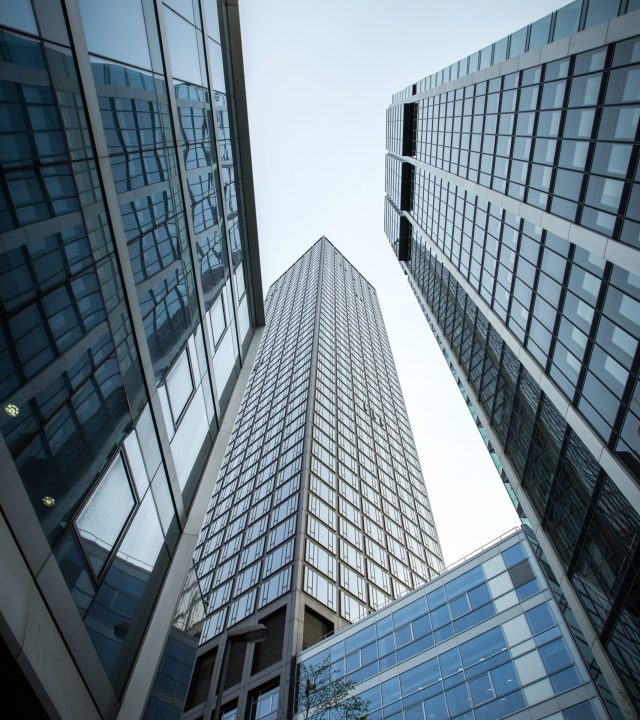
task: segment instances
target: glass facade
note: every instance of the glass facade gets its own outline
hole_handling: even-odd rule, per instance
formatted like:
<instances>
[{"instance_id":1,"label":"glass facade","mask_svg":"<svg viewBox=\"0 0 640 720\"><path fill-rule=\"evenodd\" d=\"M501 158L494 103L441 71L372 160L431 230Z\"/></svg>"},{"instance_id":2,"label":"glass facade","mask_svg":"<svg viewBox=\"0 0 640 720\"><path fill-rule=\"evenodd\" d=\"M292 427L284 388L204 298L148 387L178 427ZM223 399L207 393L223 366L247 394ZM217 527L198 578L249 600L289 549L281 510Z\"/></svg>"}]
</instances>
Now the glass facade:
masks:
<instances>
[{"instance_id":1,"label":"glass facade","mask_svg":"<svg viewBox=\"0 0 640 720\"><path fill-rule=\"evenodd\" d=\"M638 615L632 598L638 585L640 521L640 421L637 408L640 324L640 260L635 196L638 177L637 146L640 99L634 77L639 70L640 24L634 4L576 2L396 95L388 111L385 230L447 358L508 487L538 533L557 576L568 578L571 589L567 596L585 632L596 643L600 665L611 686L620 688L617 702L631 718L640 708Z\"/></svg>"},{"instance_id":2,"label":"glass facade","mask_svg":"<svg viewBox=\"0 0 640 720\"><path fill-rule=\"evenodd\" d=\"M51 612L57 624L75 623L71 651L89 641L99 659L100 714L121 699L185 524L256 325L263 323L258 257L246 220L250 199L238 182L237 124L245 106L236 99L230 61L228 16L216 3L96 2L92 0L40 3L19 0L0 9L0 85L2 92L0 130L0 297L1 450L9 488L2 509L36 576L50 553L79 615L69 620L68 610ZM92 687L95 662L84 680ZM82 676L84 661L75 655Z\"/></svg>"},{"instance_id":3,"label":"glass facade","mask_svg":"<svg viewBox=\"0 0 640 720\"><path fill-rule=\"evenodd\" d=\"M367 703L369 720L412 718L496 720L530 709L536 714L527 717L562 719L607 717L558 607L522 531L501 542L384 609L362 623L319 644L298 656L299 668L305 678L310 672L318 677L317 684L339 680L353 684L350 691ZM298 717L314 717L314 711L300 706L304 693L299 694Z\"/></svg>"},{"instance_id":4,"label":"glass facade","mask_svg":"<svg viewBox=\"0 0 640 720\"><path fill-rule=\"evenodd\" d=\"M224 631L231 626L263 622L269 630L269 637L228 670L232 677L225 685L224 706L237 703L238 714L272 712L280 701L279 718L287 712L291 661L297 650L333 628L352 623L432 578L442 569L441 553L420 466L375 290L325 237L320 239L271 286L266 301L266 327L198 541L194 559L208 610L201 638L200 656L229 645ZM214 705L219 669L212 669L207 705L190 708L188 717L197 717ZM275 700L257 700L264 686L275 687Z\"/></svg>"}]
</instances>

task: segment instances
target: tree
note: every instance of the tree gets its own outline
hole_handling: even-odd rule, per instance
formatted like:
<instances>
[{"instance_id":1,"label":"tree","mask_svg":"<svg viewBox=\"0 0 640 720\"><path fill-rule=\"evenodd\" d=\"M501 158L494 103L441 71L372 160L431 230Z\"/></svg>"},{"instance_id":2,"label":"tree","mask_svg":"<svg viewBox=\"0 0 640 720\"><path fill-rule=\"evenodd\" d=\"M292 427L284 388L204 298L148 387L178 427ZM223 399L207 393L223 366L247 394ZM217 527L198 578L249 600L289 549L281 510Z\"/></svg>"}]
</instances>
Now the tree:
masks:
<instances>
[{"instance_id":1,"label":"tree","mask_svg":"<svg viewBox=\"0 0 640 720\"><path fill-rule=\"evenodd\" d=\"M298 682L298 712L303 720L367 720L368 702L359 697L350 694L356 683L352 681L342 679L339 672L331 667L329 659L314 665L301 665Z\"/></svg>"}]
</instances>

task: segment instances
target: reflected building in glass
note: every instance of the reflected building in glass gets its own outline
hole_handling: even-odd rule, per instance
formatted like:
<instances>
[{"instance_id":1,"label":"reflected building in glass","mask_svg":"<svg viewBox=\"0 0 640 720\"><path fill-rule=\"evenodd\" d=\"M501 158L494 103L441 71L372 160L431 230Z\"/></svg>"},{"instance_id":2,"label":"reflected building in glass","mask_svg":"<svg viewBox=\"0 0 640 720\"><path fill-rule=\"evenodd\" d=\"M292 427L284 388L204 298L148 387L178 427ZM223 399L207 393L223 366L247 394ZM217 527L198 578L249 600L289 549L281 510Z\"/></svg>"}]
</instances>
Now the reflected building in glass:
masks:
<instances>
[{"instance_id":1,"label":"reflected building in glass","mask_svg":"<svg viewBox=\"0 0 640 720\"><path fill-rule=\"evenodd\" d=\"M33 716L98 718L141 717L169 629L226 443L264 322L237 7L211 2L56 0L47 3L16 0L0 7L0 273L0 407L2 471L0 532L2 537L0 605L3 664L9 674L7 703L34 702ZM198 639L190 638L192 657Z\"/></svg>"},{"instance_id":2,"label":"reflected building in glass","mask_svg":"<svg viewBox=\"0 0 640 720\"><path fill-rule=\"evenodd\" d=\"M512 533L355 626L321 642L298 656L297 718L312 718L324 685L335 680L353 683L350 694L359 696L368 708L368 720L419 720L459 718L470 720L500 720L507 717L547 720L604 720L608 717L542 569L522 529Z\"/></svg>"},{"instance_id":3,"label":"reflected building in glass","mask_svg":"<svg viewBox=\"0 0 640 720\"><path fill-rule=\"evenodd\" d=\"M640 85L640 11L635 1L579 0L396 94L387 113L385 230L511 495L532 528L578 622L596 680L601 672L625 717L636 717L640 709L640 399L638 338L640 327L639 151Z\"/></svg>"},{"instance_id":4,"label":"reflected building in glass","mask_svg":"<svg viewBox=\"0 0 640 720\"><path fill-rule=\"evenodd\" d=\"M208 610L184 718L216 717L214 710L219 696L223 717L261 719L290 717L293 690L291 682L292 663L297 653L333 631L355 622L434 577L442 568L441 551L375 289L358 272L325 237L319 240L271 286L266 301L266 327L193 558ZM267 640L250 645L230 636L260 622L267 628Z\"/></svg>"}]
</instances>

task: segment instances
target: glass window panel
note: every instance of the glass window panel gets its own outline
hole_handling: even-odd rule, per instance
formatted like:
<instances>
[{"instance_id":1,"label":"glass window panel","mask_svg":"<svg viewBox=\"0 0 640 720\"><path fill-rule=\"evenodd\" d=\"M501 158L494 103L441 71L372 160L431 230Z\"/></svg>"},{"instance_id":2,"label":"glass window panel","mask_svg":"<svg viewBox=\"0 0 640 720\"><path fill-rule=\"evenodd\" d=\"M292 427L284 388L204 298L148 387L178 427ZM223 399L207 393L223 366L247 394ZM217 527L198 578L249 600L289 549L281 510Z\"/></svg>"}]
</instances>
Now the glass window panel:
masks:
<instances>
[{"instance_id":1,"label":"glass window panel","mask_svg":"<svg viewBox=\"0 0 640 720\"><path fill-rule=\"evenodd\" d=\"M210 71L212 78L212 88L223 93L226 91L223 57L223 51L220 45L209 38L208 43L210 67Z\"/></svg>"},{"instance_id":2,"label":"glass window panel","mask_svg":"<svg viewBox=\"0 0 640 720\"><path fill-rule=\"evenodd\" d=\"M594 105L597 103L601 80L601 74L589 75L576 77L572 80L569 98L569 105L573 107L588 105Z\"/></svg>"},{"instance_id":3,"label":"glass window panel","mask_svg":"<svg viewBox=\"0 0 640 720\"><path fill-rule=\"evenodd\" d=\"M589 3L585 20L584 30L612 19L617 16L620 3L620 0L589 0Z\"/></svg>"},{"instance_id":4,"label":"glass window panel","mask_svg":"<svg viewBox=\"0 0 640 720\"><path fill-rule=\"evenodd\" d=\"M561 115L561 111L550 111L548 110L539 112L538 117L538 124L537 133L541 136L554 137L554 138L558 136ZM569 134L568 133L565 125L565 135Z\"/></svg>"},{"instance_id":5,"label":"glass window panel","mask_svg":"<svg viewBox=\"0 0 640 720\"><path fill-rule=\"evenodd\" d=\"M590 143L567 140L563 140L561 145L561 149L559 161L563 167L579 170L584 170Z\"/></svg>"},{"instance_id":6,"label":"glass window panel","mask_svg":"<svg viewBox=\"0 0 640 720\"><path fill-rule=\"evenodd\" d=\"M555 194L578 201L582 184L583 174L579 172L575 172L568 170L558 169L556 173L554 188Z\"/></svg>"},{"instance_id":7,"label":"glass window panel","mask_svg":"<svg viewBox=\"0 0 640 720\"><path fill-rule=\"evenodd\" d=\"M218 4L213 2L203 2L207 29L207 34L218 43L220 43L220 29L218 13Z\"/></svg>"},{"instance_id":8,"label":"glass window panel","mask_svg":"<svg viewBox=\"0 0 640 720\"><path fill-rule=\"evenodd\" d=\"M444 586L447 596L450 600L457 597L470 589L475 587L484 581L484 575L481 567L477 567L465 573L461 576L449 582Z\"/></svg>"},{"instance_id":9,"label":"glass window panel","mask_svg":"<svg viewBox=\"0 0 640 720\"><path fill-rule=\"evenodd\" d=\"M572 659L562 638L558 639L539 648L539 652L546 670L549 675L572 664Z\"/></svg>"},{"instance_id":10,"label":"glass window panel","mask_svg":"<svg viewBox=\"0 0 640 720\"><path fill-rule=\"evenodd\" d=\"M96 574L100 573L111 551L128 519L135 504L135 499L128 479L123 460L119 453L91 495L87 503L76 519L75 524L81 538L83 547Z\"/></svg>"},{"instance_id":11,"label":"glass window panel","mask_svg":"<svg viewBox=\"0 0 640 720\"><path fill-rule=\"evenodd\" d=\"M503 632L501 627L496 627L460 645L460 653L465 670L469 668L480 661L493 655L507 648Z\"/></svg>"},{"instance_id":12,"label":"glass window panel","mask_svg":"<svg viewBox=\"0 0 640 720\"><path fill-rule=\"evenodd\" d=\"M148 492L139 507L117 551L117 557L125 560L131 564L149 570L153 568L157 560L163 545L164 540L161 527L156 510L152 493Z\"/></svg>"},{"instance_id":13,"label":"glass window panel","mask_svg":"<svg viewBox=\"0 0 640 720\"><path fill-rule=\"evenodd\" d=\"M559 470L555 490L554 501L550 507L548 526L550 535L556 546L562 559L568 564L574 552L599 471L599 466L582 442L571 432L564 460Z\"/></svg>"},{"instance_id":14,"label":"glass window panel","mask_svg":"<svg viewBox=\"0 0 640 720\"><path fill-rule=\"evenodd\" d=\"M202 86L203 84L200 68L199 49L201 42L200 34L196 28L170 9L166 8L165 17L172 75L176 78Z\"/></svg>"},{"instance_id":15,"label":"glass window panel","mask_svg":"<svg viewBox=\"0 0 640 720\"><path fill-rule=\"evenodd\" d=\"M37 34L37 28L29 0L12 0L9 2L4 2L0 4L0 24L30 33Z\"/></svg>"},{"instance_id":16,"label":"glass window panel","mask_svg":"<svg viewBox=\"0 0 640 720\"><path fill-rule=\"evenodd\" d=\"M525 613L526 619L532 634L534 636L547 630L555 626L555 622L546 603L541 603Z\"/></svg>"},{"instance_id":17,"label":"glass window panel","mask_svg":"<svg viewBox=\"0 0 640 720\"><path fill-rule=\"evenodd\" d=\"M606 57L606 48L601 48L583 53L575 56L574 69L574 74L581 74L601 70L605 67Z\"/></svg>"},{"instance_id":18,"label":"glass window panel","mask_svg":"<svg viewBox=\"0 0 640 720\"><path fill-rule=\"evenodd\" d=\"M446 699L450 714L451 717L456 716L465 711L470 709L471 705L467 685L465 683L445 692Z\"/></svg>"},{"instance_id":19,"label":"glass window panel","mask_svg":"<svg viewBox=\"0 0 640 720\"><path fill-rule=\"evenodd\" d=\"M495 694L490 678L488 673L480 676L468 682L472 700L474 705L480 705L494 698Z\"/></svg>"},{"instance_id":20,"label":"glass window panel","mask_svg":"<svg viewBox=\"0 0 640 720\"><path fill-rule=\"evenodd\" d=\"M555 41L573 34L577 32L582 6L582 0L574 0L576 1L560 9L556 13L556 20L552 39Z\"/></svg>"},{"instance_id":21,"label":"glass window panel","mask_svg":"<svg viewBox=\"0 0 640 720\"><path fill-rule=\"evenodd\" d=\"M584 206L583 210L581 224L603 234L610 235L613 233L616 217L615 215L588 206Z\"/></svg>"},{"instance_id":22,"label":"glass window panel","mask_svg":"<svg viewBox=\"0 0 640 720\"><path fill-rule=\"evenodd\" d=\"M592 206L615 212L617 212L619 207L624 185L622 181L609 178L603 178L599 176L592 175L587 186L586 202Z\"/></svg>"},{"instance_id":23,"label":"glass window panel","mask_svg":"<svg viewBox=\"0 0 640 720\"><path fill-rule=\"evenodd\" d=\"M566 116L564 130L564 137L571 138L589 138L591 135L595 113L592 109L583 110L575 109L566 111Z\"/></svg>"},{"instance_id":24,"label":"glass window panel","mask_svg":"<svg viewBox=\"0 0 640 720\"><path fill-rule=\"evenodd\" d=\"M521 689L506 696L497 699L492 702L475 709L475 716L476 720L499 720L502 718L526 707L526 701Z\"/></svg>"},{"instance_id":25,"label":"glass window panel","mask_svg":"<svg viewBox=\"0 0 640 720\"><path fill-rule=\"evenodd\" d=\"M549 15L544 17L532 24L528 49L533 50L538 48L547 43L549 39L549 34L551 22L551 15Z\"/></svg>"},{"instance_id":26,"label":"glass window panel","mask_svg":"<svg viewBox=\"0 0 640 720\"><path fill-rule=\"evenodd\" d=\"M190 365L188 352L186 348L167 376L166 385L174 423L177 423L193 391L193 382Z\"/></svg>"},{"instance_id":27,"label":"glass window panel","mask_svg":"<svg viewBox=\"0 0 640 720\"><path fill-rule=\"evenodd\" d=\"M141 0L112 0L107 3L100 0L80 0L79 6L89 52L147 69L151 69L151 62L149 50L146 40L147 34Z\"/></svg>"},{"instance_id":28,"label":"glass window panel","mask_svg":"<svg viewBox=\"0 0 640 720\"><path fill-rule=\"evenodd\" d=\"M401 674L399 678L403 696L406 696L422 688L427 687L440 679L440 671L437 658L434 658L411 669ZM386 696L383 700L387 701ZM395 699L395 693L392 698Z\"/></svg>"},{"instance_id":29,"label":"glass window panel","mask_svg":"<svg viewBox=\"0 0 640 720\"><path fill-rule=\"evenodd\" d=\"M640 108L636 107L605 107L602 112L598 133L599 138L619 141L626 140L634 140L640 116Z\"/></svg>"},{"instance_id":30,"label":"glass window panel","mask_svg":"<svg viewBox=\"0 0 640 720\"><path fill-rule=\"evenodd\" d=\"M623 65L640 62L640 44L637 37L629 40L617 43L615 49L612 65L615 66ZM636 8L632 7L633 3L638 4L636 0L630 0L630 4L627 10L627 13Z\"/></svg>"},{"instance_id":31,"label":"glass window panel","mask_svg":"<svg viewBox=\"0 0 640 720\"><path fill-rule=\"evenodd\" d=\"M493 63L496 64L502 62L506 59L507 50L508 36L494 43L494 50Z\"/></svg>"},{"instance_id":32,"label":"glass window panel","mask_svg":"<svg viewBox=\"0 0 640 720\"><path fill-rule=\"evenodd\" d=\"M505 695L518 687L519 683L513 663L508 663L492 670L491 670L490 674L496 696Z\"/></svg>"},{"instance_id":33,"label":"glass window panel","mask_svg":"<svg viewBox=\"0 0 640 720\"><path fill-rule=\"evenodd\" d=\"M518 31L511 34L510 38L509 59L523 53L525 49L528 28L524 27Z\"/></svg>"},{"instance_id":34,"label":"glass window panel","mask_svg":"<svg viewBox=\"0 0 640 720\"><path fill-rule=\"evenodd\" d=\"M599 142L596 146L594 155L590 171L605 175L612 175L620 177L626 176L632 149L632 145L619 143L607 143Z\"/></svg>"}]
</instances>

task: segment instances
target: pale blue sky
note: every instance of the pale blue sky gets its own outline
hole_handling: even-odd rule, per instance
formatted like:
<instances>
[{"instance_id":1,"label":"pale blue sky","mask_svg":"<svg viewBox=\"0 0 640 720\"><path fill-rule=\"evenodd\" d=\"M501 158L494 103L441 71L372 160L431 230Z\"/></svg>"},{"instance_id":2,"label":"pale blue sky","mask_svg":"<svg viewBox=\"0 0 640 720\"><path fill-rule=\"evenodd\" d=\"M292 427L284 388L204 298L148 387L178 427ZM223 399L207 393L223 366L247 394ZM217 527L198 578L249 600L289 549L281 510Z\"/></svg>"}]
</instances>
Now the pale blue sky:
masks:
<instances>
[{"instance_id":1,"label":"pale blue sky","mask_svg":"<svg viewBox=\"0 0 640 720\"><path fill-rule=\"evenodd\" d=\"M564 5L554 0L450 0L446 2L407 0L240 0L244 55L264 289L324 233L377 289L447 563L471 552L518 523L518 519L442 355L389 246L383 228L385 112L393 93Z\"/></svg>"}]
</instances>

